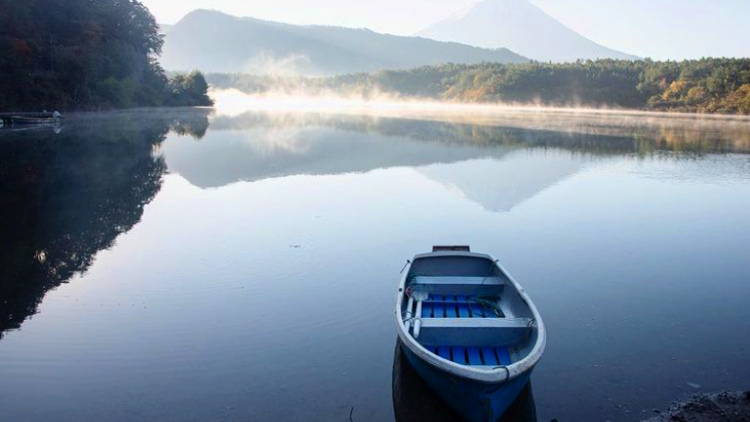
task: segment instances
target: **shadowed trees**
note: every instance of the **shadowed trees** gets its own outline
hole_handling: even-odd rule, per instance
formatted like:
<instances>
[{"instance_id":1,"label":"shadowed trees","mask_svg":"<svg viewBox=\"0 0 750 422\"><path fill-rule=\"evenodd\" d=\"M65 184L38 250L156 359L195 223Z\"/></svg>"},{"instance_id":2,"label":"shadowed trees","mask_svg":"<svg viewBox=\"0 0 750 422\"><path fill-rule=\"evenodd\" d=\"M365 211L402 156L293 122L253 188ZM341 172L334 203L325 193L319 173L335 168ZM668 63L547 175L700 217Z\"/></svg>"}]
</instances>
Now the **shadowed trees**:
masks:
<instances>
[{"instance_id":1,"label":"shadowed trees","mask_svg":"<svg viewBox=\"0 0 750 422\"><path fill-rule=\"evenodd\" d=\"M0 0L0 106L0 110L87 109L182 105L174 97L167 77L158 62L163 43L157 23L147 8L139 0ZM200 105L210 105L209 101L203 101Z\"/></svg>"}]
</instances>

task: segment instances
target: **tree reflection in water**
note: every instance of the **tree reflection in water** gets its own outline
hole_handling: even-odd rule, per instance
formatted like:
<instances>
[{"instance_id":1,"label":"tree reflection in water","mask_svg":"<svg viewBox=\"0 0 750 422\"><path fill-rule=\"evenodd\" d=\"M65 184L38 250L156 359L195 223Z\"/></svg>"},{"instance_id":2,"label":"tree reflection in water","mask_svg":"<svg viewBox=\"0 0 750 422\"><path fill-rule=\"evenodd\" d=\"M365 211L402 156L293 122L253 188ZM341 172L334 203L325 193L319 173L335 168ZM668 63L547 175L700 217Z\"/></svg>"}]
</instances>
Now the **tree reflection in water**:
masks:
<instances>
[{"instance_id":1,"label":"tree reflection in water","mask_svg":"<svg viewBox=\"0 0 750 422\"><path fill-rule=\"evenodd\" d=\"M157 195L167 166L157 150L170 130L200 138L206 133L209 110L187 109L175 111L161 111L147 110L70 116L60 132L48 129L0 132L0 240L2 247L0 258L0 339L6 330L18 328L25 319L34 314L45 293L89 268L98 252L111 247L117 237L133 228L140 221L144 207Z\"/></svg>"}]
</instances>

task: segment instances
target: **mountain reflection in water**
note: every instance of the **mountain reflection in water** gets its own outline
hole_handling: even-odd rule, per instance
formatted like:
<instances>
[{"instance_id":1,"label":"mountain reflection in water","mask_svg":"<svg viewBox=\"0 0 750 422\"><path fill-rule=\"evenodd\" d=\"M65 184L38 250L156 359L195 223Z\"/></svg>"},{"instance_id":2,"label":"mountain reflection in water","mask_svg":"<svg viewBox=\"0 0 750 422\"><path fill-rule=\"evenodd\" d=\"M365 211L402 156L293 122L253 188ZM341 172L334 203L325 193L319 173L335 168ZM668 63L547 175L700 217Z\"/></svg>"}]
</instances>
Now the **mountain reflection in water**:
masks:
<instances>
[{"instance_id":1,"label":"mountain reflection in water","mask_svg":"<svg viewBox=\"0 0 750 422\"><path fill-rule=\"evenodd\" d=\"M688 159L707 154L726 153L745 153L750 151L750 136L746 129L750 122L685 120L655 119L645 121L607 115L582 116L574 114L567 116L568 127L562 132L565 116L530 113L525 119L512 115L494 123L483 117L476 123L466 122L466 118L447 121L369 116L257 112L233 117L219 116L213 120L211 130L201 142L187 142L177 139L166 142L164 146L168 168L199 188L214 188L241 181L246 182L297 175L330 175L367 172L378 169L408 167L492 211L507 211L552 185L575 174L588 164L617 156L649 157L667 153Z\"/></svg>"},{"instance_id":2,"label":"mountain reflection in water","mask_svg":"<svg viewBox=\"0 0 750 422\"><path fill-rule=\"evenodd\" d=\"M0 132L0 157L3 181L0 233L5 251L0 260L0 291L5 300L0 303L0 334L33 315L45 292L89 268L97 252L111 247L116 237L138 223L144 207L158 193L164 173L178 173L196 187L207 188L294 175L328 175L366 172L378 169L408 167L492 211L505 212L584 168L588 163L618 155L646 156L677 152L686 159L707 154L750 152L750 122L739 120L621 116L604 114L512 112L502 115L402 117L300 113L249 112L235 117L212 116L209 130L209 110L189 110L142 110L69 116L63 130ZM742 159L736 167L710 168L710 172L734 172L745 177L747 163Z\"/></svg>"},{"instance_id":3,"label":"mountain reflection in water","mask_svg":"<svg viewBox=\"0 0 750 422\"><path fill-rule=\"evenodd\" d=\"M750 120L718 118L548 111L467 114L333 114L294 112L252 112L231 117L209 110L137 110L113 113L69 115L59 133L51 129L0 132L0 398L0 420L58 421L109 420L345 420L354 406L354 420L405 420L427 414L434 420L449 417L393 354L392 294L403 259L440 242L461 242L497 255L530 291L550 327L549 347L533 378L534 388L516 420L592 420L631 421L634 414L662 406L699 384L707 388L742 388L749 366L746 337L726 335L715 327L733 320L739 333L747 331L747 254L750 231L746 216L750 187Z\"/></svg>"}]
</instances>

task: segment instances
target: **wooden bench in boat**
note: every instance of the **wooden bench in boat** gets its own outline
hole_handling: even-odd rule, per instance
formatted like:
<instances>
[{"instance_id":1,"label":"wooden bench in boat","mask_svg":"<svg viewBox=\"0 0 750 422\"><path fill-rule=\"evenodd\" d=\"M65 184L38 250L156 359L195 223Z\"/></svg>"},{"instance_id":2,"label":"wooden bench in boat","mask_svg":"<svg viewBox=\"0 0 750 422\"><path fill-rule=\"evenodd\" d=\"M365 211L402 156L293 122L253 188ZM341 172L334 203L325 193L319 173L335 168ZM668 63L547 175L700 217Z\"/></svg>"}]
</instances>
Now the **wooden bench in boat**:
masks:
<instances>
[{"instance_id":1,"label":"wooden bench in boat","mask_svg":"<svg viewBox=\"0 0 750 422\"><path fill-rule=\"evenodd\" d=\"M476 295L485 295L498 294L503 291L505 284L505 280L499 277L455 276L415 276L411 285L416 288L418 287L426 291L431 294L442 295L465 295L468 291Z\"/></svg>"},{"instance_id":2,"label":"wooden bench in boat","mask_svg":"<svg viewBox=\"0 0 750 422\"><path fill-rule=\"evenodd\" d=\"M488 277L474 276L416 276L414 279L413 284L428 284L443 285L447 284L454 285L456 284L461 285L497 285L504 284L503 280L499 277L487 276Z\"/></svg>"},{"instance_id":3,"label":"wooden bench in boat","mask_svg":"<svg viewBox=\"0 0 750 422\"><path fill-rule=\"evenodd\" d=\"M453 362L464 365L493 367L512 364L510 349L523 341L529 333L531 318L485 318L471 319L449 318L422 318L422 332L419 338L419 343L432 352Z\"/></svg>"},{"instance_id":4,"label":"wooden bench in boat","mask_svg":"<svg viewBox=\"0 0 750 422\"><path fill-rule=\"evenodd\" d=\"M495 347L499 346L512 347L521 343L528 337L532 319L526 318L421 318L421 330L418 340L423 345L438 346L445 345L460 346Z\"/></svg>"}]
</instances>

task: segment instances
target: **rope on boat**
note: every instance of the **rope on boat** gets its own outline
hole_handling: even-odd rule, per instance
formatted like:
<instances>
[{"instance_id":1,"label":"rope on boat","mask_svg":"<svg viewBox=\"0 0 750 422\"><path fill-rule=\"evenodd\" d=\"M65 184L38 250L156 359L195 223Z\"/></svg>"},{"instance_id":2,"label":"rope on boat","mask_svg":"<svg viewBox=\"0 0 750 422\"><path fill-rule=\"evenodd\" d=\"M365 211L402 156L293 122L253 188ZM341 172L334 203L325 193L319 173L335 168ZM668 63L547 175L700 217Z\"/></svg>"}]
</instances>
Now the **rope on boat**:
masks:
<instances>
[{"instance_id":1,"label":"rope on boat","mask_svg":"<svg viewBox=\"0 0 750 422\"><path fill-rule=\"evenodd\" d=\"M491 263L486 276L483 278L480 284L480 285L484 285L483 284L487 278L491 275L492 271L495 266L499 261L498 258Z\"/></svg>"},{"instance_id":2,"label":"rope on boat","mask_svg":"<svg viewBox=\"0 0 750 422\"><path fill-rule=\"evenodd\" d=\"M469 303L475 303L479 304L482 308L482 316L485 317L484 310L489 309L494 313L496 317L503 318L505 316L501 309L498 308L497 304L500 300L500 295L492 295L490 296L477 296L477 298L469 300Z\"/></svg>"},{"instance_id":3,"label":"rope on boat","mask_svg":"<svg viewBox=\"0 0 750 422\"><path fill-rule=\"evenodd\" d=\"M505 365L501 365L493 368L493 370L502 368L506 370L506 380L510 380L510 375L511 377L510 370ZM504 388L509 384L506 382L504 382L496 388L490 391L491 392L493 393L503 389Z\"/></svg>"},{"instance_id":4,"label":"rope on boat","mask_svg":"<svg viewBox=\"0 0 750 422\"><path fill-rule=\"evenodd\" d=\"M531 318L527 324L526 339L527 342L530 339L532 331L532 325L536 323L536 322L535 318Z\"/></svg>"},{"instance_id":5,"label":"rope on boat","mask_svg":"<svg viewBox=\"0 0 750 422\"><path fill-rule=\"evenodd\" d=\"M404 270L411 262L408 258L405 264L400 271L399 274L402 274Z\"/></svg>"}]
</instances>

